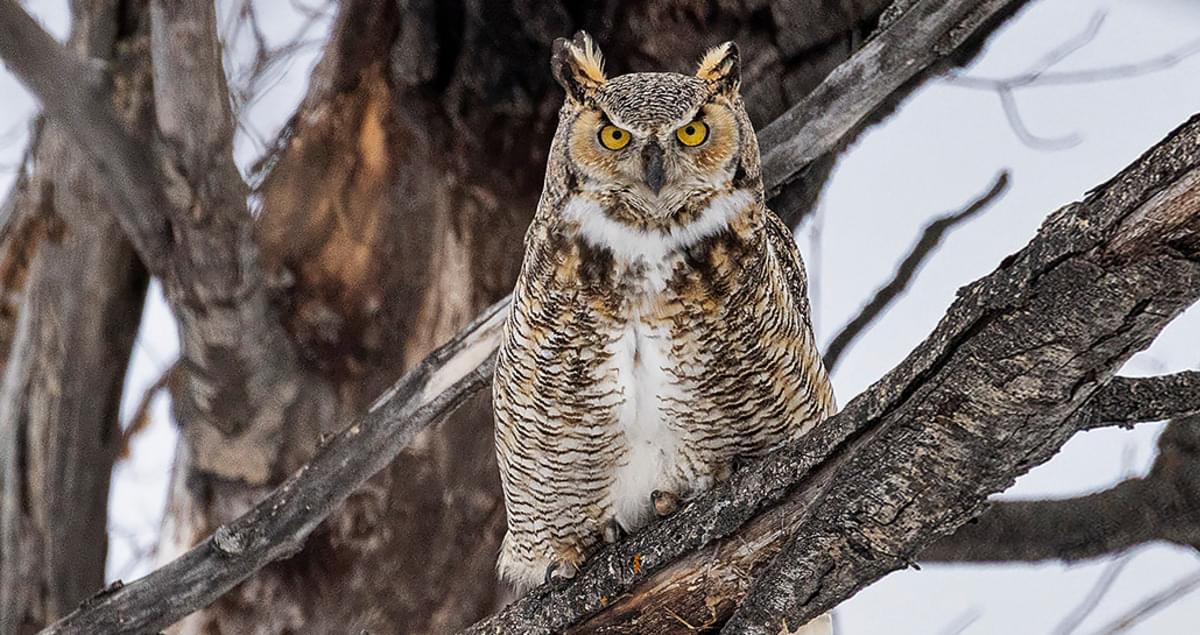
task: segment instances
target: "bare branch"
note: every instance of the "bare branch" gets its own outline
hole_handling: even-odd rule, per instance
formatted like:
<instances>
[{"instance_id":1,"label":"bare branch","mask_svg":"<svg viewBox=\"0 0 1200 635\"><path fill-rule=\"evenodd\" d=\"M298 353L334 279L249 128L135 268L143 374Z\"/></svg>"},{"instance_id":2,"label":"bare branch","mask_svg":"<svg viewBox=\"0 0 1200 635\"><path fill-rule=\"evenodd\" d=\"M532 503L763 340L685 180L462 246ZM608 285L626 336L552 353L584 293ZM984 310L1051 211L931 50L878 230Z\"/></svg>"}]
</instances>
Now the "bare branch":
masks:
<instances>
[{"instance_id":1,"label":"bare branch","mask_svg":"<svg viewBox=\"0 0 1200 635\"><path fill-rule=\"evenodd\" d=\"M802 101L760 132L764 183L771 207L792 226L800 210L780 194L786 185L800 178L807 167L850 137L878 111L896 100L917 84L917 79L944 71L953 58L981 37L993 31L999 23L1026 3L1021 0L940 1L921 0L897 16L888 18L887 25Z\"/></svg>"},{"instance_id":2,"label":"bare branch","mask_svg":"<svg viewBox=\"0 0 1200 635\"><path fill-rule=\"evenodd\" d=\"M1078 429L1089 429L1111 426L1133 427L1132 424L1181 418L1200 413L1200 371L1185 371L1172 375L1142 378L1116 377L1081 410L1076 419Z\"/></svg>"},{"instance_id":3,"label":"bare branch","mask_svg":"<svg viewBox=\"0 0 1200 635\"><path fill-rule=\"evenodd\" d=\"M962 74L947 77L947 83L968 88L992 91L996 93L1010 127L1023 143L1033 148L1051 150L1070 148L1078 144L1082 137L1074 133L1056 137L1041 136L1031 131L1021 115L1015 96L1016 91L1025 88L1084 84L1132 78L1171 68L1200 51L1200 39L1193 40L1166 53L1140 62L1076 71L1054 72L1050 69L1093 41L1104 22L1105 14L1098 11L1080 33L1057 46L1024 71L1008 77L996 78L978 77Z\"/></svg>"},{"instance_id":4,"label":"bare branch","mask_svg":"<svg viewBox=\"0 0 1200 635\"><path fill-rule=\"evenodd\" d=\"M836 366L842 355L854 340L907 289L921 266L936 249L947 232L977 215L991 205L1007 188L1009 173L1003 170L995 179L989 189L962 209L939 217L925 226L919 239L898 266L891 280L877 291L868 303L837 333L828 346L824 358L825 367L830 371Z\"/></svg>"},{"instance_id":5,"label":"bare branch","mask_svg":"<svg viewBox=\"0 0 1200 635\"><path fill-rule=\"evenodd\" d=\"M1166 588L1144 600L1128 612L1097 632L1097 635L1113 635L1125 632L1146 618L1184 596L1200 588L1200 572L1196 572L1172 584Z\"/></svg>"},{"instance_id":6,"label":"bare branch","mask_svg":"<svg viewBox=\"0 0 1200 635\"><path fill-rule=\"evenodd\" d=\"M48 634L141 633L159 631L199 607L205 606L267 563L297 553L310 532L349 495L393 459L418 432L448 415L466 398L489 383L507 300L491 307L462 334L430 355L382 396L359 421L331 438L313 459L247 513L222 528L187 553L135 583L106 590L43 632Z\"/></svg>"},{"instance_id":7,"label":"bare branch","mask_svg":"<svg viewBox=\"0 0 1200 635\"><path fill-rule=\"evenodd\" d=\"M1108 564L1097 579L1093 587L1081 603L1066 616L1054 630L1054 635L1071 635L1098 606L1131 560L1130 554L1125 553Z\"/></svg>"},{"instance_id":8,"label":"bare branch","mask_svg":"<svg viewBox=\"0 0 1200 635\"><path fill-rule=\"evenodd\" d=\"M57 43L13 0L0 0L0 57L40 100L47 115L64 125L81 143L101 175L111 183L112 191L124 205L119 220L149 269L157 275L164 274L170 248L168 223L160 211L169 206L165 196L165 182L150 153L145 152L148 143L129 134L113 110L102 71L81 61Z\"/></svg>"},{"instance_id":9,"label":"bare branch","mask_svg":"<svg viewBox=\"0 0 1200 635\"><path fill-rule=\"evenodd\" d=\"M762 573L725 628L728 633L775 633L782 618L793 622L812 618L886 573L909 564L917 552L978 513L985 496L1007 486L1015 476L1051 457L1075 431L1070 417L1123 361L1149 342L1148 333L1134 334L1139 325L1159 329L1200 296L1200 262L1181 252L1163 256L1152 252L1180 239L1187 255L1198 253L1200 229L1200 115L1086 199L1051 216L1029 247L1005 260L992 276L961 291L958 300L928 341L882 383L896 381L914 363L924 386L906 386L892 404L873 403L878 384L828 422L832 426L864 408L880 414L880 424L861 427L835 459L823 465L795 495L814 502L800 514L787 545ZM1072 234L1089 225L1087 240L1056 243L1055 231ZM1166 275L1179 276L1168 289L1152 281ZM956 315L974 303L973 316L966 325ZM1097 326L1110 333L1085 335ZM1030 286L1013 285L1013 275Z\"/></svg>"},{"instance_id":10,"label":"bare branch","mask_svg":"<svg viewBox=\"0 0 1200 635\"><path fill-rule=\"evenodd\" d=\"M1147 542L1162 541L1200 549L1200 475L1195 469L1200 457L1200 415L1193 414L1172 420L1159 440L1159 454L1149 476L1126 480L1105 491L1075 498L1056 500L995 502L974 521L935 543L920 554L923 561L999 562L1057 560L1072 562L1120 552ZM1200 410L1200 403L1192 400L1189 407ZM1103 391L1099 401L1109 401Z\"/></svg>"}]
</instances>

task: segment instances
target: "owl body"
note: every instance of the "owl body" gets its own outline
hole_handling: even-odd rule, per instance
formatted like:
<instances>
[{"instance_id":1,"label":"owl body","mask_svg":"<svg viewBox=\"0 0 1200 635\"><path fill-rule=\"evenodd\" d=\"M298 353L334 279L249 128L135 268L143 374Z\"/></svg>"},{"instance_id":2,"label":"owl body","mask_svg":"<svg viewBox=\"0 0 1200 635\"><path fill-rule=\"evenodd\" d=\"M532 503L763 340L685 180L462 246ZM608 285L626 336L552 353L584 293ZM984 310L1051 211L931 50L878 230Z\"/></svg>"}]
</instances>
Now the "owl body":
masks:
<instances>
[{"instance_id":1,"label":"owl body","mask_svg":"<svg viewBox=\"0 0 1200 635\"><path fill-rule=\"evenodd\" d=\"M688 498L729 475L734 459L758 456L806 430L833 411L833 395L812 338L803 267L789 231L764 205L756 140L737 93L736 49L727 44L705 58L696 76L646 72L605 79L591 41L579 35L573 43L559 41L552 64L568 95L552 147L543 195L525 242L526 251L497 361L494 389L497 449L509 524L497 567L518 589L534 585L549 574L569 576L600 541L641 527L656 515L655 497Z\"/></svg>"}]
</instances>

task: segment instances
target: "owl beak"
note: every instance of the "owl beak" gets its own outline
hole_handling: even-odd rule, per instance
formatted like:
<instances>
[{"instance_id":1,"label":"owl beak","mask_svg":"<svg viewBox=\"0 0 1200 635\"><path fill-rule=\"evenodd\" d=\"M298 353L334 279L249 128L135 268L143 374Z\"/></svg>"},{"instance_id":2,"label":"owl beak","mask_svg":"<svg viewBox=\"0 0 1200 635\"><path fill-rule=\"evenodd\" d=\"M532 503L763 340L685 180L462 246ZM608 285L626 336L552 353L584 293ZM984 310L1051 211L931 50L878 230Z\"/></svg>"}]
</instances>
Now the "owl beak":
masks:
<instances>
[{"instance_id":1,"label":"owl beak","mask_svg":"<svg viewBox=\"0 0 1200 635\"><path fill-rule=\"evenodd\" d=\"M642 152L645 184L657 195L660 191L665 180L665 174L663 162L663 152L661 147L654 141L652 140L647 143Z\"/></svg>"}]
</instances>

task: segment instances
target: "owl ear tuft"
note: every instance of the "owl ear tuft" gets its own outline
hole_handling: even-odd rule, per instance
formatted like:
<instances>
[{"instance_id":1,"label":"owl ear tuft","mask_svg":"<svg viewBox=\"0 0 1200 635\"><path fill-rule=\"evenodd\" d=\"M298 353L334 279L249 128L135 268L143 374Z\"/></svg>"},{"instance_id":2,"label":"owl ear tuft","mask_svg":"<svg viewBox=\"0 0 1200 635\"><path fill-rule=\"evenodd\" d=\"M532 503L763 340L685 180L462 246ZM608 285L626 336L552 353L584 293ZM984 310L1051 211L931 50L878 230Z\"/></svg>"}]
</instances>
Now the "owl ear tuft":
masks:
<instances>
[{"instance_id":1,"label":"owl ear tuft","mask_svg":"<svg viewBox=\"0 0 1200 635\"><path fill-rule=\"evenodd\" d=\"M720 91L730 93L736 92L740 84L740 74L739 51L737 46L734 42L730 41L709 49L702 58L696 73L698 78L716 85Z\"/></svg>"},{"instance_id":2,"label":"owl ear tuft","mask_svg":"<svg viewBox=\"0 0 1200 635\"><path fill-rule=\"evenodd\" d=\"M571 41L561 37L556 39L552 47L551 66L553 75L560 85L567 91L568 97L578 102L583 102L607 81L603 68L603 56L588 33L579 30Z\"/></svg>"}]
</instances>

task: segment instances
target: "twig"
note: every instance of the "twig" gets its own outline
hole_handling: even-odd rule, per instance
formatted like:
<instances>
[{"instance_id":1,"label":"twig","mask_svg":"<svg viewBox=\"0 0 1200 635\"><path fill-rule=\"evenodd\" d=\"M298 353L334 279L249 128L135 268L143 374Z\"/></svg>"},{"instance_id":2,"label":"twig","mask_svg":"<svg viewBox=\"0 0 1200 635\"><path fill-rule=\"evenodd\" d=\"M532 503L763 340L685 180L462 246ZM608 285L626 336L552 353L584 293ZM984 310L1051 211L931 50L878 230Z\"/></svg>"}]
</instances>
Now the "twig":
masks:
<instances>
[{"instance_id":1,"label":"twig","mask_svg":"<svg viewBox=\"0 0 1200 635\"><path fill-rule=\"evenodd\" d=\"M1200 571L1178 581L1170 586L1147 598L1123 615L1096 632L1096 635L1114 635L1125 632L1150 616L1190 593L1200 588Z\"/></svg>"},{"instance_id":2,"label":"twig","mask_svg":"<svg viewBox=\"0 0 1200 635\"><path fill-rule=\"evenodd\" d=\"M940 635L961 635L972 625L982 618L983 612L977 607L973 607L958 616L940 631Z\"/></svg>"},{"instance_id":3,"label":"twig","mask_svg":"<svg viewBox=\"0 0 1200 635\"><path fill-rule=\"evenodd\" d=\"M1070 635L1094 612L1132 558L1130 554L1126 553L1116 558L1105 567L1092 588L1079 605L1072 610L1058 625L1054 631L1054 635Z\"/></svg>"},{"instance_id":4,"label":"twig","mask_svg":"<svg viewBox=\"0 0 1200 635\"><path fill-rule=\"evenodd\" d=\"M877 291L872 298L842 329L831 341L824 356L824 366L832 372L845 351L856 338L907 289L919 268L938 246L947 232L977 215L988 207L1008 188L1009 172L1003 171L997 175L989 189L959 211L944 215L925 226L920 237L897 268L891 280Z\"/></svg>"},{"instance_id":5,"label":"twig","mask_svg":"<svg viewBox=\"0 0 1200 635\"><path fill-rule=\"evenodd\" d=\"M129 459L133 438L143 431L149 426L151 419L149 410L154 398L174 381L177 376L179 367L178 363L174 363L165 370L155 382L145 389L132 416L128 425L122 430L118 453L119 459Z\"/></svg>"},{"instance_id":6,"label":"twig","mask_svg":"<svg viewBox=\"0 0 1200 635\"><path fill-rule=\"evenodd\" d=\"M1200 52L1200 39L1192 40L1164 54L1138 62L1074 71L1054 72L1050 69L1093 41L1098 34L1105 19L1104 12L1096 12L1081 32L1053 49L1024 71L1011 76L995 78L971 76L964 74L952 74L945 80L948 84L973 89L989 90L996 93L1009 126L1024 144L1037 149L1054 150L1070 148L1081 142L1080 134L1072 133L1057 137L1041 136L1031 131L1023 119L1015 97L1015 91L1026 88L1087 84L1132 78L1168 69Z\"/></svg>"}]
</instances>

